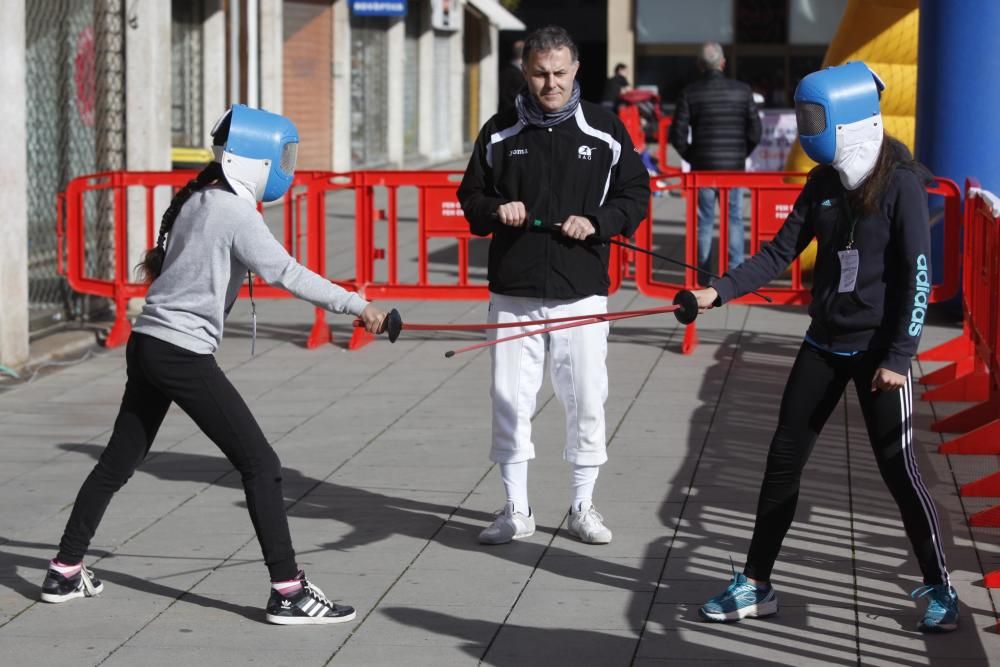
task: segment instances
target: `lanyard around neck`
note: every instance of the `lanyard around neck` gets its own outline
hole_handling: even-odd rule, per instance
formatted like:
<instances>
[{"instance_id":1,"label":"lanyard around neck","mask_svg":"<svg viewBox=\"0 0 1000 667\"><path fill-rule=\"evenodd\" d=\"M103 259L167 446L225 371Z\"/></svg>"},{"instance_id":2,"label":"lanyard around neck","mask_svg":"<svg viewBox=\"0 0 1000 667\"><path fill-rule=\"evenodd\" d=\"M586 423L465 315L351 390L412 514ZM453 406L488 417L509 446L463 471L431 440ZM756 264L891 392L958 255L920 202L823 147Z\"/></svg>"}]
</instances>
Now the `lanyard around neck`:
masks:
<instances>
[{"instance_id":1,"label":"lanyard around neck","mask_svg":"<svg viewBox=\"0 0 1000 667\"><path fill-rule=\"evenodd\" d=\"M854 233L858 220L858 218L854 215L853 210L847 197L845 196L843 201L844 201L848 216L850 225L849 228L848 241L846 247L849 250L854 247Z\"/></svg>"}]
</instances>

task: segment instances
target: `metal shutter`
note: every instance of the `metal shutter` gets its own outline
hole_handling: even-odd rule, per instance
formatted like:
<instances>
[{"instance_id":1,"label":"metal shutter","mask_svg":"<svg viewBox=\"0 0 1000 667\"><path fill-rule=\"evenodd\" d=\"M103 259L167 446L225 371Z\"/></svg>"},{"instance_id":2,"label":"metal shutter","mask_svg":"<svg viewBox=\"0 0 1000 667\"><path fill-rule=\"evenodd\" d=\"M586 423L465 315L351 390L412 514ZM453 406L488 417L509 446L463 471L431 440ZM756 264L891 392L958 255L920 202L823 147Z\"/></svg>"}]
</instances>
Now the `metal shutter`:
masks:
<instances>
[{"instance_id":1,"label":"metal shutter","mask_svg":"<svg viewBox=\"0 0 1000 667\"><path fill-rule=\"evenodd\" d=\"M421 7L419 2L411 2L408 8L408 13L405 21L404 70L404 154L406 158L415 158L419 153L419 38L422 31Z\"/></svg>"},{"instance_id":2,"label":"metal shutter","mask_svg":"<svg viewBox=\"0 0 1000 667\"><path fill-rule=\"evenodd\" d=\"M449 157L451 153L451 137L452 129L450 89L451 85L451 54L452 48L451 41L452 33L435 31L434 40L434 101L435 117L432 124L433 129L432 134L433 141L431 157L439 159Z\"/></svg>"},{"instance_id":3,"label":"metal shutter","mask_svg":"<svg viewBox=\"0 0 1000 667\"><path fill-rule=\"evenodd\" d=\"M382 165L388 161L387 139L388 131L387 111L388 87L387 40L388 21L387 17L375 17L350 15L351 37L351 156L352 168L359 168Z\"/></svg>"}]
</instances>

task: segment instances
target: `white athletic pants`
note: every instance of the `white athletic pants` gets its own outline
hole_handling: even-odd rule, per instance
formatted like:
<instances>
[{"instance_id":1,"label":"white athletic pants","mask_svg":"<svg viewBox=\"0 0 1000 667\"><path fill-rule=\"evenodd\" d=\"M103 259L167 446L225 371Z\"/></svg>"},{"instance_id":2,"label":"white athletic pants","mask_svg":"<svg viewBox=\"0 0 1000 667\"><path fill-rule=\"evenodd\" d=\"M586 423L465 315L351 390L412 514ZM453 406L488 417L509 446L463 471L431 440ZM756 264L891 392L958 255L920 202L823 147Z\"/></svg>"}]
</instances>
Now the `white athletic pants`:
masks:
<instances>
[{"instance_id":1,"label":"white athletic pants","mask_svg":"<svg viewBox=\"0 0 1000 667\"><path fill-rule=\"evenodd\" d=\"M566 418L566 441L562 457L570 463L586 466L600 465L607 462L604 406L608 393L606 358L609 327L607 321L501 343L491 347L492 371L491 395L493 408L491 460L498 463L515 463L535 458L535 449L531 434L531 421L536 405L536 397L543 381L546 348L549 354L550 376L556 395L564 406ZM607 312L607 296L592 296L576 300L558 300L508 296L491 293L488 322L528 321ZM536 326L497 329L490 332L491 340L540 327Z\"/></svg>"}]
</instances>

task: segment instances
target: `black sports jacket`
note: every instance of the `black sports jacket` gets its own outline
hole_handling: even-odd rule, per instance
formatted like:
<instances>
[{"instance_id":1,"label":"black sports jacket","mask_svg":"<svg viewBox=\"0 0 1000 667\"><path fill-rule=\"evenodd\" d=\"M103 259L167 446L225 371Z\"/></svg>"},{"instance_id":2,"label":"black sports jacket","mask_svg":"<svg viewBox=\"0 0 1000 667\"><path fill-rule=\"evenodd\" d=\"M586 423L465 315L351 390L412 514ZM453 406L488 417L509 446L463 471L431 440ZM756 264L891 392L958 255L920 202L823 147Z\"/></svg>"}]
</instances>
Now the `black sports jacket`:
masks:
<instances>
[{"instance_id":1,"label":"black sports jacket","mask_svg":"<svg viewBox=\"0 0 1000 667\"><path fill-rule=\"evenodd\" d=\"M647 214L650 192L648 173L621 122L605 108L582 101L573 117L551 128L521 125L514 109L495 115L482 127L457 195L473 234L493 237L490 244L488 266L489 290L503 295L571 299L607 294L610 282L608 274L609 248L607 244L583 243L551 233L539 233L503 225L493 217L499 205L513 201L524 202L530 220L539 219L549 226L575 215L588 217L604 240L616 235L631 236Z\"/></svg>"},{"instance_id":2,"label":"black sports jacket","mask_svg":"<svg viewBox=\"0 0 1000 667\"><path fill-rule=\"evenodd\" d=\"M847 246L852 216L843 187L834 169L822 168L809 179L777 236L746 262L724 276L715 285L722 303L762 286L780 274L815 236L818 242L809 315L813 318L807 334L821 345L839 352L884 351L881 367L906 375L919 342L930 292L930 244L928 203L924 176L908 168L896 166L877 213L858 217L854 229L854 245L860 254L857 281L853 291L838 293L841 274L838 252Z\"/></svg>"},{"instance_id":3,"label":"black sports jacket","mask_svg":"<svg viewBox=\"0 0 1000 667\"><path fill-rule=\"evenodd\" d=\"M745 170L745 160L761 140L762 126L750 87L744 83L727 78L721 72L713 70L706 73L698 80L685 87L679 96L669 133L669 141L694 170ZM689 127L692 133L690 143L688 139Z\"/></svg>"}]
</instances>

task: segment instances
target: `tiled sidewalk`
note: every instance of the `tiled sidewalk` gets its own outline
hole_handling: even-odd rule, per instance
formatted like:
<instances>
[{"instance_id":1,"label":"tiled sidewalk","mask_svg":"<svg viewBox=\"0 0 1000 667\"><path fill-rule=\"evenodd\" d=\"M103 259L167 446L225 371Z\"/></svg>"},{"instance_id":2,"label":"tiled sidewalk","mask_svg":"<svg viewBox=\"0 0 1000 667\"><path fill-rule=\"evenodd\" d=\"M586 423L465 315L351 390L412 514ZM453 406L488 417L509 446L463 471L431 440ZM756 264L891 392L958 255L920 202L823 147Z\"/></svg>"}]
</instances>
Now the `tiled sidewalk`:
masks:
<instances>
[{"instance_id":1,"label":"tiled sidewalk","mask_svg":"<svg viewBox=\"0 0 1000 667\"><path fill-rule=\"evenodd\" d=\"M596 501L616 535L610 546L584 546L565 533L569 467L561 461L562 411L547 384L540 397L534 432L540 452L528 479L540 530L525 542L487 549L475 537L502 501L499 475L486 459L489 435L488 356L484 351L443 359L457 339L405 334L395 346L381 340L356 353L333 346L311 351L301 346L310 310L300 304L271 302L257 306L265 329L252 360L239 324L247 313L238 311L219 359L254 409L287 469L285 488L296 546L307 573L330 595L357 606L358 620L345 626L285 628L263 624L266 576L247 516L237 474L182 413L170 414L146 463L115 500L99 531L90 561L107 585L102 597L53 607L36 601L46 557L51 557L76 491L106 442L123 386L123 353L112 351L0 395L0 663L7 665L522 665L925 665L1000 665L994 600L981 583L983 570L1000 566L997 531L967 529L964 515L989 503L960 501L955 486L1000 467L995 459L944 457L934 453L940 437L927 431L933 413L960 407L919 403L917 426L923 475L939 505L950 563L962 600L962 627L951 635L926 637L913 630L920 609L907 595L920 582L897 513L875 469L855 399L850 393L828 425L807 469L799 511L775 575L783 610L776 618L729 625L702 624L696 607L726 584L731 556L739 567L752 529L756 493L781 391L807 319L800 310L735 307L714 311L699 319L701 346L690 356L679 355L680 330L670 316L623 321L614 326L610 345L611 395L607 406L611 461L602 469ZM412 321L477 321L485 309L480 303L407 303L401 308ZM611 299L615 310L651 304L627 288ZM930 327L926 346L950 337L952 329ZM334 332L344 339L348 321L337 319Z\"/></svg>"}]
</instances>

